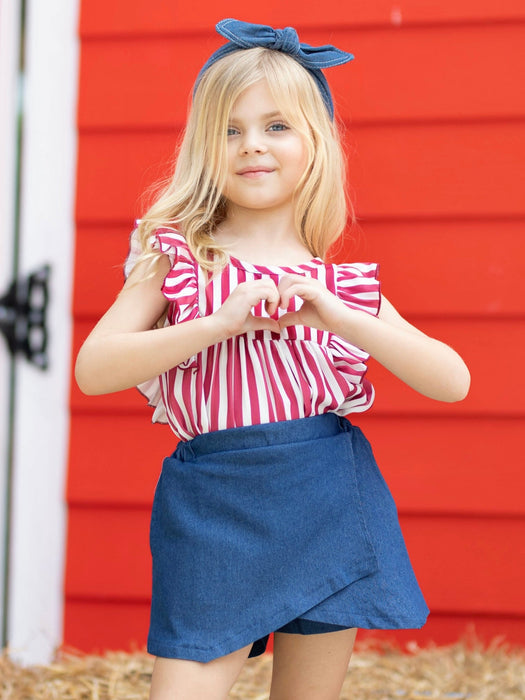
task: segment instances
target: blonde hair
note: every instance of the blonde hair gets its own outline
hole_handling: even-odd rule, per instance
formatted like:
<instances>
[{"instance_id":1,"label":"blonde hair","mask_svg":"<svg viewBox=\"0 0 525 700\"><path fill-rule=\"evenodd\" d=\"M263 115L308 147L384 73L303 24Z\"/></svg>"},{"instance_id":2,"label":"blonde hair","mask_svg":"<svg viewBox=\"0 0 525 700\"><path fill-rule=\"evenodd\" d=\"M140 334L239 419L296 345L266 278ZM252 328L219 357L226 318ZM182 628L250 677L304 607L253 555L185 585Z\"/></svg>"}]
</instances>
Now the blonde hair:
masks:
<instances>
[{"instance_id":1,"label":"blonde hair","mask_svg":"<svg viewBox=\"0 0 525 700\"><path fill-rule=\"evenodd\" d=\"M232 53L217 61L205 72L196 88L185 131L179 150L174 172L167 185L140 221L138 233L143 252L141 258L158 258L160 253L151 249L150 238L159 227L174 228L185 237L192 252L201 267L210 270L222 267L228 260L227 252L213 239L213 232L226 216L227 203L222 194L227 169L227 134L228 122L233 105L244 90L261 80L266 80L273 97L284 117L301 135L307 147L308 163L304 174L297 186L294 199L296 228L304 244L314 257L323 257L329 247L342 233L347 221L348 209L354 222L354 212L345 195L345 165L337 126L331 120L314 79L295 59L284 53L263 48L253 48Z\"/></svg>"}]
</instances>

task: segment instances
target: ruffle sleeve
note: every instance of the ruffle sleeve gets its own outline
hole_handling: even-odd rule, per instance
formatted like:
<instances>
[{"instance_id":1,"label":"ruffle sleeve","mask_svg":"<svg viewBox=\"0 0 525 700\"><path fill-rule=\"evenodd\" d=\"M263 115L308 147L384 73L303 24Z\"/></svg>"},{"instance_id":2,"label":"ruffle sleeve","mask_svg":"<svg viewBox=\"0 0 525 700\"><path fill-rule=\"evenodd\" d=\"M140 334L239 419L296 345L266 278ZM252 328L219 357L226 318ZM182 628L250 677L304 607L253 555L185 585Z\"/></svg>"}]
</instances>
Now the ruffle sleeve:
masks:
<instances>
[{"instance_id":1,"label":"ruffle sleeve","mask_svg":"<svg viewBox=\"0 0 525 700\"><path fill-rule=\"evenodd\" d=\"M379 312L381 303L381 296L380 283L378 279L379 267L378 263L353 263L336 265L336 294L345 304L351 308L364 311L376 316Z\"/></svg>"},{"instance_id":2,"label":"ruffle sleeve","mask_svg":"<svg viewBox=\"0 0 525 700\"><path fill-rule=\"evenodd\" d=\"M191 320L199 316L198 295L198 265L193 256L184 237L172 229L163 228L157 230L150 238L151 247L169 256L170 264L170 269L164 280L161 291L169 302L169 306L165 325ZM156 377L137 386L138 390L148 399L148 405L156 409L152 417L152 422L168 423L162 395L160 377ZM138 229L134 229L130 237L129 252L124 265L124 276L128 277L142 252L142 249L138 235ZM182 364L187 367L192 365L195 358L191 358Z\"/></svg>"},{"instance_id":3,"label":"ruffle sleeve","mask_svg":"<svg viewBox=\"0 0 525 700\"><path fill-rule=\"evenodd\" d=\"M199 316L198 301L198 264L192 254L184 237L173 229L159 229L151 236L150 241L151 247L169 256L170 264L170 269L164 280L162 291L167 300L173 304L170 315L171 323L177 323L195 318ZM124 274L127 279L142 252L137 229L135 229L130 236L129 253L124 266Z\"/></svg>"},{"instance_id":4,"label":"ruffle sleeve","mask_svg":"<svg viewBox=\"0 0 525 700\"><path fill-rule=\"evenodd\" d=\"M374 390L372 385L365 377L367 370L368 353L335 334L331 334L329 345L333 362L341 377L345 379L348 385L347 398L341 407L342 411L362 412L368 409L374 401ZM378 316L381 303L381 292L378 277L379 265L374 263L353 263L335 266L335 294L350 308L363 311Z\"/></svg>"}]
</instances>

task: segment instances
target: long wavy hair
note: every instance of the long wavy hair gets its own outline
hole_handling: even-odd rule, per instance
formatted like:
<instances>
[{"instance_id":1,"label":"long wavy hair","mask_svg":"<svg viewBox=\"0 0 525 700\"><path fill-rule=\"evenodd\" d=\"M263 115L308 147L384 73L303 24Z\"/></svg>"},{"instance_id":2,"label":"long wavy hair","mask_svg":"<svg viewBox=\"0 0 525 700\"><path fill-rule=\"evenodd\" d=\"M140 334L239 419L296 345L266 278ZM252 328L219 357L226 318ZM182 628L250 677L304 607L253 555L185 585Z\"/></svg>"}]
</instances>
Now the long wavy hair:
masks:
<instances>
[{"instance_id":1,"label":"long wavy hair","mask_svg":"<svg viewBox=\"0 0 525 700\"><path fill-rule=\"evenodd\" d=\"M304 139L308 156L307 167L297 186L294 198L296 230L313 257L323 257L330 246L342 233L349 217L355 222L354 210L345 193L345 164L337 125L331 121L314 79L295 59L281 52L262 48L253 48L232 53L216 62L205 72L195 91L185 130L176 159L173 173L153 204L138 222L138 234L143 251L141 259L155 260L161 253L151 248L151 237L158 228L173 228L184 236L194 256L203 269L218 270L228 261L228 252L213 239L215 228L226 218L227 202L222 194L226 177L228 120L234 103L244 90L261 80L266 80L272 95L283 116Z\"/></svg>"}]
</instances>

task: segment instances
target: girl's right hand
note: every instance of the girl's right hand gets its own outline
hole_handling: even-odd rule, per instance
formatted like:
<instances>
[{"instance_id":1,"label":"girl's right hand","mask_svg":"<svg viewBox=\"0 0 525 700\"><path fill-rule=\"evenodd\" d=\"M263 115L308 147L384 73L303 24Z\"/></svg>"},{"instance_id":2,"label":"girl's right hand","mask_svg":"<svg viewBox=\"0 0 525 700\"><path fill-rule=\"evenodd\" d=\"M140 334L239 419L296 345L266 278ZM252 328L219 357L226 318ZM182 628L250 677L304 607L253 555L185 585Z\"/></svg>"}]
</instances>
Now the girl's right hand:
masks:
<instances>
[{"instance_id":1,"label":"girl's right hand","mask_svg":"<svg viewBox=\"0 0 525 700\"><path fill-rule=\"evenodd\" d=\"M265 309L270 317L278 308L280 297L277 287L271 279L260 279L239 284L222 305L213 315L216 322L220 323L223 329L223 334L227 337L235 336L249 331L262 330L269 330L280 334L281 330L278 321L264 316L254 316L252 309L263 300L265 304Z\"/></svg>"}]
</instances>

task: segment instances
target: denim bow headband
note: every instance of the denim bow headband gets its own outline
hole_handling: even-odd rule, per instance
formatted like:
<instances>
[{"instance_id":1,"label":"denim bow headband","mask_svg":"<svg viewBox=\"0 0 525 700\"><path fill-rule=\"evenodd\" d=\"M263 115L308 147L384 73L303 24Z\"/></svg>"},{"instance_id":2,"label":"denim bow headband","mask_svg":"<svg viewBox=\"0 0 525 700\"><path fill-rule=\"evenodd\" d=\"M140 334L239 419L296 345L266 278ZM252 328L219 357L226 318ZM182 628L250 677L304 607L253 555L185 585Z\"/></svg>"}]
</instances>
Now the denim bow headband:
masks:
<instances>
[{"instance_id":1,"label":"denim bow headband","mask_svg":"<svg viewBox=\"0 0 525 700\"><path fill-rule=\"evenodd\" d=\"M218 60L231 53L240 50L261 47L283 52L291 56L307 70L315 80L330 117L333 121L334 113L333 101L327 81L320 69L343 64L352 60L354 56L331 45L315 47L300 42L295 28L274 29L269 26L253 24L233 19L223 19L216 26L216 31L229 41L211 55L199 72L195 85L195 90L205 71Z\"/></svg>"}]
</instances>

